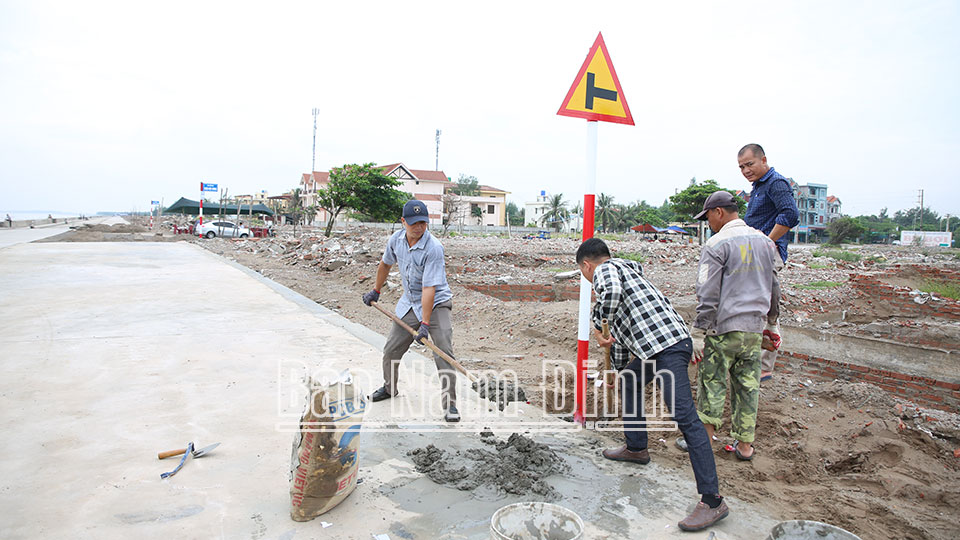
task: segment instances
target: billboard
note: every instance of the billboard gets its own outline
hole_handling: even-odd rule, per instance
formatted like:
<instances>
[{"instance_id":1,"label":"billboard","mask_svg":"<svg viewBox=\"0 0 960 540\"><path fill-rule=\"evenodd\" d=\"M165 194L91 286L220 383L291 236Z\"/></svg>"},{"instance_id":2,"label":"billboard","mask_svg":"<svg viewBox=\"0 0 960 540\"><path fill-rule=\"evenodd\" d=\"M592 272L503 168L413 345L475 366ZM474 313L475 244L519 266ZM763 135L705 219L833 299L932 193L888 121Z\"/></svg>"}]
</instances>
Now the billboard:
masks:
<instances>
[{"instance_id":1,"label":"billboard","mask_svg":"<svg viewBox=\"0 0 960 540\"><path fill-rule=\"evenodd\" d=\"M930 231L901 231L901 245L913 245L925 247L950 247L952 244L952 232Z\"/></svg>"}]
</instances>

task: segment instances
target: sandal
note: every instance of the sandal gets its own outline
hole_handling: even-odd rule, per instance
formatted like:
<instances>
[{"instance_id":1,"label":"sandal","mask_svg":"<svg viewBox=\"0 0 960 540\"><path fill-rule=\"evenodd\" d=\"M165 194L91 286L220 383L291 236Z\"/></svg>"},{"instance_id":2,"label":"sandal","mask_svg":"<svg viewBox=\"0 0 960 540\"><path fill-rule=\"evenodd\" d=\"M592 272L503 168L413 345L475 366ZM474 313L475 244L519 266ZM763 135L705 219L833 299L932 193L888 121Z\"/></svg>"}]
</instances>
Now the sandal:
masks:
<instances>
[{"instance_id":1,"label":"sandal","mask_svg":"<svg viewBox=\"0 0 960 540\"><path fill-rule=\"evenodd\" d=\"M739 449L738 446L734 446L734 452L737 459L741 461L748 461L752 460L755 454L756 450L757 449L753 449L753 452L748 456L744 456Z\"/></svg>"}]
</instances>

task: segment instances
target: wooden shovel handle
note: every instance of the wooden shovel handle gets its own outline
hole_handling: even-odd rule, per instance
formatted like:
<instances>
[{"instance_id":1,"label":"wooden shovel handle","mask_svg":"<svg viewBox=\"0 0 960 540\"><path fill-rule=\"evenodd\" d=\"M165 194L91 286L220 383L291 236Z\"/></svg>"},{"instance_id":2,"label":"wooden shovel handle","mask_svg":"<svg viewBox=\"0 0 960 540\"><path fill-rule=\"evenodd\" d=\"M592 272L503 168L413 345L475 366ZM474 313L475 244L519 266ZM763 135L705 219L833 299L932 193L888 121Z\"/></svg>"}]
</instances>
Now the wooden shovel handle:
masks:
<instances>
[{"instance_id":1,"label":"wooden shovel handle","mask_svg":"<svg viewBox=\"0 0 960 540\"><path fill-rule=\"evenodd\" d=\"M449 363L468 378L472 382L476 382L469 372L458 362L446 353L433 344L429 339L425 339L422 343L438 355ZM384 314L388 316L391 320L405 329L412 335L416 337L419 333L404 322L393 313L379 306L377 302L371 302L371 305Z\"/></svg>"},{"instance_id":2,"label":"wooden shovel handle","mask_svg":"<svg viewBox=\"0 0 960 540\"><path fill-rule=\"evenodd\" d=\"M180 455L186 452L186 447L181 449L168 451L158 453L158 459L163 459L174 456Z\"/></svg>"},{"instance_id":3,"label":"wooden shovel handle","mask_svg":"<svg viewBox=\"0 0 960 540\"><path fill-rule=\"evenodd\" d=\"M609 346L604 348L605 349L604 354L604 370L609 371L611 368L611 349ZM601 329L602 335L604 339L608 339L610 336L610 331L608 321L605 317L601 322Z\"/></svg>"}]
</instances>

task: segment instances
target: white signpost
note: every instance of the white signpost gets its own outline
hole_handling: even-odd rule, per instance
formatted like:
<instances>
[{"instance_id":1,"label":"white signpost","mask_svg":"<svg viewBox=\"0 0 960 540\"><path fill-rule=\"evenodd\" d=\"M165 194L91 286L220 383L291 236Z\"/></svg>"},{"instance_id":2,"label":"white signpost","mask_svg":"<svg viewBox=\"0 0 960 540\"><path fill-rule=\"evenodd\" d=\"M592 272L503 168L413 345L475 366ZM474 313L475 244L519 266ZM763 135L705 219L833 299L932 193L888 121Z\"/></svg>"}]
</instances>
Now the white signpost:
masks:
<instances>
[{"instance_id":1,"label":"white signpost","mask_svg":"<svg viewBox=\"0 0 960 540\"><path fill-rule=\"evenodd\" d=\"M599 33L566 96L557 115L587 119L586 190L584 196L583 232L582 237L584 241L593 237L595 209L597 134L598 121L635 125L602 35ZM578 346L575 385L575 405L574 420L582 425L585 421L584 412L586 389L586 369L589 345L589 314L592 284L581 277L578 328Z\"/></svg>"},{"instance_id":2,"label":"white signpost","mask_svg":"<svg viewBox=\"0 0 960 540\"><path fill-rule=\"evenodd\" d=\"M214 183L206 183L200 182L201 194L199 204L199 218L197 226L197 232L198 236L202 236L201 234L200 227L202 226L203 214L203 194L208 191L217 192L218 190L218 184Z\"/></svg>"}]
</instances>

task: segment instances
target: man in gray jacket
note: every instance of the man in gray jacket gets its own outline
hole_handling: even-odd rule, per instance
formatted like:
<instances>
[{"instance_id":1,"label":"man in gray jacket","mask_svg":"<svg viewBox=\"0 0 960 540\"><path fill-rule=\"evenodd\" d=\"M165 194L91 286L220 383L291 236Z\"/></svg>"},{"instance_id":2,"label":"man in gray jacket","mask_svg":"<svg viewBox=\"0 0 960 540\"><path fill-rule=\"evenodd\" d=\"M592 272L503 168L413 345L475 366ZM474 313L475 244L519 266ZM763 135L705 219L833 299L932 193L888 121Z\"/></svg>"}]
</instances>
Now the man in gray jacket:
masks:
<instances>
[{"instance_id":1,"label":"man in gray jacket","mask_svg":"<svg viewBox=\"0 0 960 540\"><path fill-rule=\"evenodd\" d=\"M737 442L734 447L737 459L752 460L760 385L762 333L766 324L776 320L779 308L779 288L777 273L783 264L774 242L761 232L748 226L739 218L737 201L728 191L716 191L708 197L696 219L707 220L714 234L702 249L696 288L698 303L694 326L704 338L702 349L695 351L695 362L699 362L697 401L698 414L711 439L721 425L727 389L727 372L731 380L731 434Z\"/></svg>"}]
</instances>

